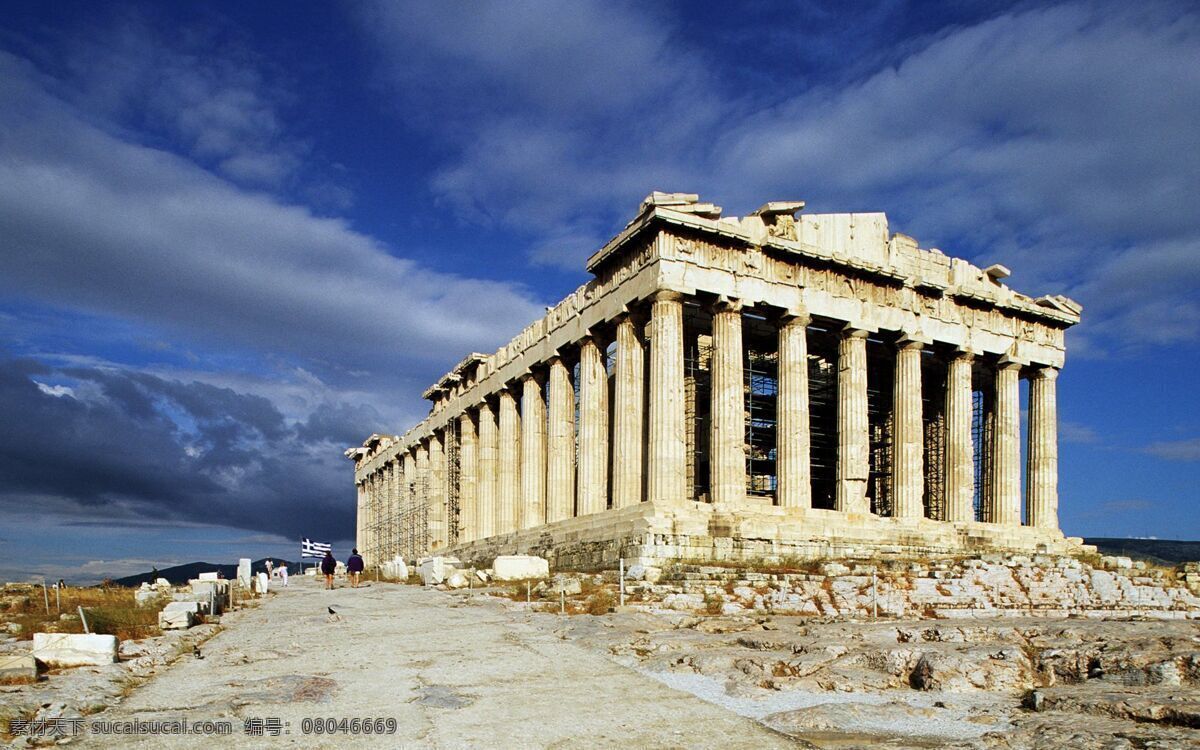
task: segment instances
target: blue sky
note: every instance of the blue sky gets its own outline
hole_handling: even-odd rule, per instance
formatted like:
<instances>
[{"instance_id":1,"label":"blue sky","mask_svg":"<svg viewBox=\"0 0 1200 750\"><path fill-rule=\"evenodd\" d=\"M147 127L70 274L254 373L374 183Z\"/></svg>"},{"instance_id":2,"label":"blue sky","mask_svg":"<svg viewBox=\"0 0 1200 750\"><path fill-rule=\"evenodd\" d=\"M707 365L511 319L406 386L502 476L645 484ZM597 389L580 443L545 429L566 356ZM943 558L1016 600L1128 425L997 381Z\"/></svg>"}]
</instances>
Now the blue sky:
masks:
<instances>
[{"instance_id":1,"label":"blue sky","mask_svg":"<svg viewBox=\"0 0 1200 750\"><path fill-rule=\"evenodd\" d=\"M425 414L419 392L469 350L491 351L585 279L582 261L630 218L651 189L698 192L738 216L772 199L805 199L810 211L886 211L894 229L980 264L1005 263L1021 292L1069 294L1086 306L1060 381L1062 522L1071 534L1199 538L1200 399L1195 386L1200 347L1200 16L1188 3L751 3L355 3L111 4L8 1L0 26L0 579L44 574L85 580L193 560L293 554L301 534L347 543L353 531L352 471L340 451L373 431L400 432Z\"/></svg>"}]
</instances>

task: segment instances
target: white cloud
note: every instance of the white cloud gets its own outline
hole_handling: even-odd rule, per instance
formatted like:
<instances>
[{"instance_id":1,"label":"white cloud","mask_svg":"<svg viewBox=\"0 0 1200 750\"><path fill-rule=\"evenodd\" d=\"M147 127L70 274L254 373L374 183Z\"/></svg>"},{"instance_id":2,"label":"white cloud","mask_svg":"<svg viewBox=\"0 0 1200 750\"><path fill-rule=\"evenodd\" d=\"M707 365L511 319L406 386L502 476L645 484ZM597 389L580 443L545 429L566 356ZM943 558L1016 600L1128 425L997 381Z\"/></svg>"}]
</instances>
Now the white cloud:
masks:
<instances>
[{"instance_id":1,"label":"white cloud","mask_svg":"<svg viewBox=\"0 0 1200 750\"><path fill-rule=\"evenodd\" d=\"M1155 442L1146 447L1145 451L1162 459L1174 461L1200 461L1200 438L1192 438L1183 440Z\"/></svg>"}]
</instances>

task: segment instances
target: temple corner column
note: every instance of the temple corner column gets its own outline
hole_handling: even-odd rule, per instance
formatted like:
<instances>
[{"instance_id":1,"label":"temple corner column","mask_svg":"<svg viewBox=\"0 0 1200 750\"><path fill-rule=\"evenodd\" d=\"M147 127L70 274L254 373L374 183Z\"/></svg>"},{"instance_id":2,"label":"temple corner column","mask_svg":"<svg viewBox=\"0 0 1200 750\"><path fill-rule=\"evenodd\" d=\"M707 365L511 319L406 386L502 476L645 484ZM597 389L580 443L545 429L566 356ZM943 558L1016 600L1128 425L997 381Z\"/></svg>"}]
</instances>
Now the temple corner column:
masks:
<instances>
[{"instance_id":1,"label":"temple corner column","mask_svg":"<svg viewBox=\"0 0 1200 750\"><path fill-rule=\"evenodd\" d=\"M1058 467L1056 383L1059 372L1055 367L1037 367L1030 378L1028 418L1027 501L1027 524L1033 527L1057 531L1059 527L1058 510Z\"/></svg>"},{"instance_id":2,"label":"temple corner column","mask_svg":"<svg viewBox=\"0 0 1200 750\"><path fill-rule=\"evenodd\" d=\"M780 320L778 331L778 364L777 449L778 503L781 507L807 509L812 507L810 413L807 342L807 326L811 320L806 311L796 311L785 314Z\"/></svg>"},{"instance_id":3,"label":"temple corner column","mask_svg":"<svg viewBox=\"0 0 1200 750\"><path fill-rule=\"evenodd\" d=\"M866 491L869 474L869 453L866 346L868 331L848 325L843 329L839 346L837 396L838 439L836 509L841 512L865 514L870 512Z\"/></svg>"}]
</instances>

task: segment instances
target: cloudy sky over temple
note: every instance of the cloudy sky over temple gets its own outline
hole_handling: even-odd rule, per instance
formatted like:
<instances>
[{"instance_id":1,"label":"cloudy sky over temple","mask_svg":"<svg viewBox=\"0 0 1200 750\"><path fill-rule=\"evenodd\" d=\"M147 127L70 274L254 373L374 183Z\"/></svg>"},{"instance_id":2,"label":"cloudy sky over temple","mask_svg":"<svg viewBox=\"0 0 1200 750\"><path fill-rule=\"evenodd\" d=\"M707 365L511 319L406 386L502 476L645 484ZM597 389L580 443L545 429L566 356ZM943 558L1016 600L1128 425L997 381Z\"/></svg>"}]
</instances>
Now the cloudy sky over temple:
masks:
<instances>
[{"instance_id":1,"label":"cloudy sky over temple","mask_svg":"<svg viewBox=\"0 0 1200 750\"><path fill-rule=\"evenodd\" d=\"M372 432L399 433L425 414L420 392L470 350L492 351L586 279L582 261L628 221L651 189L697 192L738 216L771 199L805 199L810 211L885 211L893 229L981 265L1004 263L1022 293L1065 293L1084 305L1084 322L1068 335L1068 363L1060 379L1062 527L1071 535L1200 538L1200 394L1200 65L1200 15L1190 3L867 3L631 4L579 1L568 3L235 3L190 7L156 3L6 2L0 31L0 579L38 574L96 579L180 562L296 554L301 535L347 544L354 532L353 471L341 451Z\"/></svg>"}]
</instances>

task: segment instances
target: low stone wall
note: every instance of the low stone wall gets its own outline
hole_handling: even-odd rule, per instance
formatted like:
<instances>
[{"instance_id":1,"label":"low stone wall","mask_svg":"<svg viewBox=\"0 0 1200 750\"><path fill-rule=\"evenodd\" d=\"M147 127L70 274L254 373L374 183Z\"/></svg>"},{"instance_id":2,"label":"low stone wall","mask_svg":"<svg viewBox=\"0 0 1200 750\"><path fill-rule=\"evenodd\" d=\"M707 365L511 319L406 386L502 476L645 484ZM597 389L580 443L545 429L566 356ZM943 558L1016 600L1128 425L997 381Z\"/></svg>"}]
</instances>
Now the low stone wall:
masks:
<instances>
[{"instance_id":1,"label":"low stone wall","mask_svg":"<svg viewBox=\"0 0 1200 750\"><path fill-rule=\"evenodd\" d=\"M956 618L1015 616L1114 618L1141 616L1159 619L1200 619L1200 599L1166 570L1136 562L1111 570L1099 569L1072 557L990 555L983 558L883 564L866 561L828 562L813 565L811 572L780 572L690 564L675 565L661 573L657 582L632 583L627 588L636 598L676 610L717 612L728 615L760 612L863 619L872 616Z\"/></svg>"},{"instance_id":2,"label":"low stone wall","mask_svg":"<svg viewBox=\"0 0 1200 750\"><path fill-rule=\"evenodd\" d=\"M603 570L617 567L619 559L653 566L681 560L748 561L793 558L812 560L836 558L932 558L976 555L997 550L1064 555L1095 551L1080 539L1041 529L974 522L952 523L920 519L901 519L817 509L800 510L748 503L745 507L736 508L693 502L668 506L643 503L436 550L482 567L499 555L530 554L547 558L553 568L571 570Z\"/></svg>"}]
</instances>

